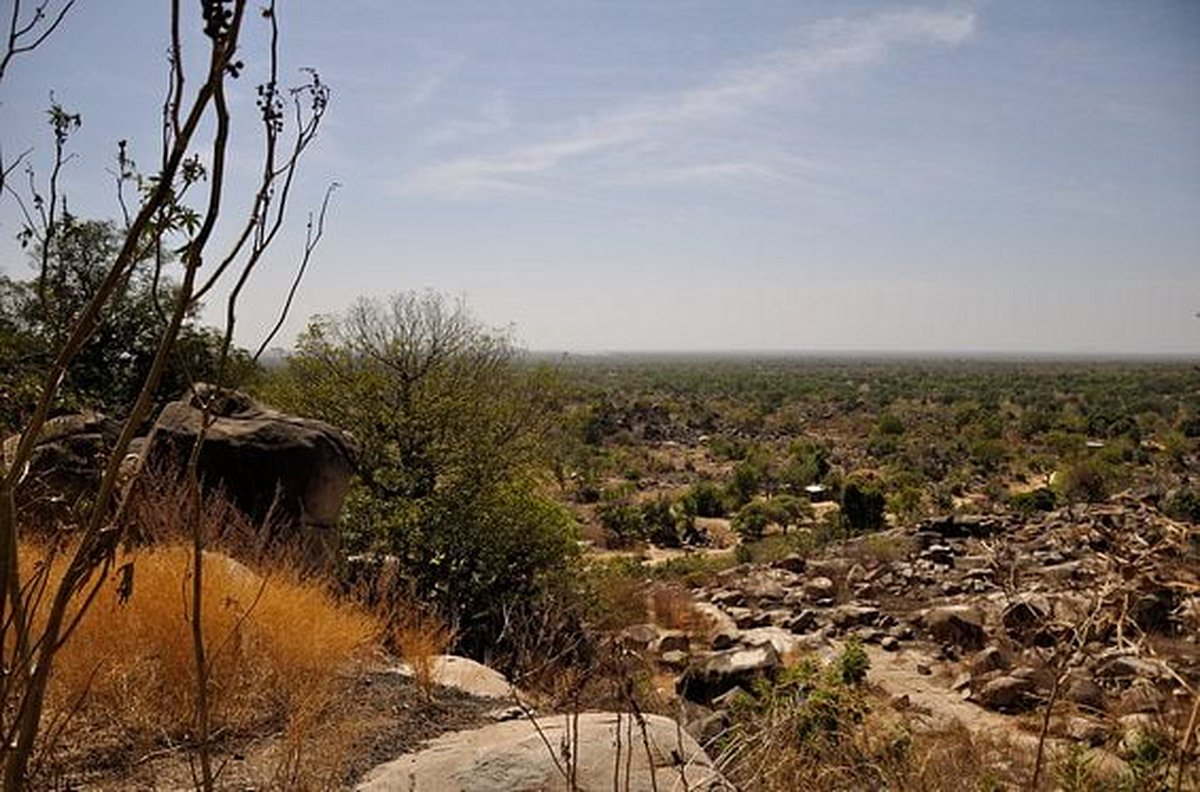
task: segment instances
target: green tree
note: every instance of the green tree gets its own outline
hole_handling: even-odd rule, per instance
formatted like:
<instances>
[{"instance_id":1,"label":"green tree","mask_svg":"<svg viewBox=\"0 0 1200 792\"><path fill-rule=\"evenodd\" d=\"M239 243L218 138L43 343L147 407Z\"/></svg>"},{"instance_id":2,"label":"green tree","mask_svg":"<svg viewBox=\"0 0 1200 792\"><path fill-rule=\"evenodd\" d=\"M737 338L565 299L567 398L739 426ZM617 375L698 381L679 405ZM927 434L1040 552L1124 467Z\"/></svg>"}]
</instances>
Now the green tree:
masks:
<instances>
[{"instance_id":1,"label":"green tree","mask_svg":"<svg viewBox=\"0 0 1200 792\"><path fill-rule=\"evenodd\" d=\"M1 417L11 428L32 403L32 385L52 360L75 320L105 280L125 240L122 231L112 221L84 220L65 215L49 240L31 251L35 266L45 265L45 273L22 281L0 276L0 358L9 362L0 374L0 387L7 414ZM134 263L119 284L95 333L79 351L61 386L59 406L66 409L85 407L120 415L133 403L151 365L170 310L178 296L178 285L166 276L147 253ZM191 304L157 391L164 395L181 393L191 382L215 378L223 339L217 330L200 326L196 320L200 305ZM241 384L256 368L245 352L236 349L226 369L225 385Z\"/></svg>"},{"instance_id":2,"label":"green tree","mask_svg":"<svg viewBox=\"0 0 1200 792\"><path fill-rule=\"evenodd\" d=\"M436 605L459 629L461 649L478 654L491 645L514 610L534 608L547 577L561 570L574 548L573 521L540 493L547 470L547 442L559 410L559 390L551 372L522 366L507 335L482 328L461 303L450 303L438 294L401 293L384 301L362 300L342 315L314 319L282 372L262 390L265 399L287 409L316 416L352 432L360 444L360 478L343 512L343 539L350 552L386 552L397 559L415 594Z\"/></svg>"}]
</instances>

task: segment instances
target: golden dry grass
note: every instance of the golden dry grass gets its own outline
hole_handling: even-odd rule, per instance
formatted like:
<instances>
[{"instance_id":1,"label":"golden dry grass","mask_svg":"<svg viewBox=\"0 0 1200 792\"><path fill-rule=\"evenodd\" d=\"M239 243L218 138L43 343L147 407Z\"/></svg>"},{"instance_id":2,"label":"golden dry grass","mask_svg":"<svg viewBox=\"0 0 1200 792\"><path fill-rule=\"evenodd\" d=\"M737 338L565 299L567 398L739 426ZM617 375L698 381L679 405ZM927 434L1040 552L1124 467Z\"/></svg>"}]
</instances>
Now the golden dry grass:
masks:
<instances>
[{"instance_id":1,"label":"golden dry grass","mask_svg":"<svg viewBox=\"0 0 1200 792\"><path fill-rule=\"evenodd\" d=\"M656 623L663 627L688 631L696 630L702 626L698 614L695 609L693 595L682 585L668 583L653 586L649 594L651 609Z\"/></svg>"},{"instance_id":2,"label":"golden dry grass","mask_svg":"<svg viewBox=\"0 0 1200 792\"><path fill-rule=\"evenodd\" d=\"M210 702L214 727L225 733L239 733L273 721L287 729L324 707L335 691L339 673L374 642L381 627L368 613L332 596L320 582L303 580L283 566L258 574L228 557L209 553L204 564L202 622L210 666ZM123 602L118 586L120 574L106 582L92 606L56 658L49 695L48 714L53 717L68 713L81 701L78 719L121 731L127 738L185 737L194 721L196 684L190 623L191 549L177 544L133 551L119 556L116 566L133 565L133 593ZM27 574L48 558L44 548L26 544L20 553ZM50 558L52 587L66 561L64 553Z\"/></svg>"},{"instance_id":3,"label":"golden dry grass","mask_svg":"<svg viewBox=\"0 0 1200 792\"><path fill-rule=\"evenodd\" d=\"M391 620L392 638L406 663L412 668L414 680L419 688L425 695L429 695L434 685L434 661L437 656L444 653L454 643L455 631L435 614L424 608L412 607L395 615Z\"/></svg>"}]
</instances>

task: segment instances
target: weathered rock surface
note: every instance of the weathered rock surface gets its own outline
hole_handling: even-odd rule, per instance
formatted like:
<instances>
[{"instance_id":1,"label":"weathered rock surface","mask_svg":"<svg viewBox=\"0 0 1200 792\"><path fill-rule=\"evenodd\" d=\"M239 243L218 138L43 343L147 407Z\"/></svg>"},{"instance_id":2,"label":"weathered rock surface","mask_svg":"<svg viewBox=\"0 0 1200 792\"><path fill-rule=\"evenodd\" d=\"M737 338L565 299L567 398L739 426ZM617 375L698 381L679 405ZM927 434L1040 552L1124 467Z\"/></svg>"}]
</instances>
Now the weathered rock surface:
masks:
<instances>
[{"instance_id":1,"label":"weathered rock surface","mask_svg":"<svg viewBox=\"0 0 1200 792\"><path fill-rule=\"evenodd\" d=\"M734 687L750 688L755 679L772 676L781 664L779 654L771 643L767 642L752 647L738 648L712 653L696 659L685 671L678 683L679 692L687 699L700 703L706 703Z\"/></svg>"},{"instance_id":2,"label":"weathered rock surface","mask_svg":"<svg viewBox=\"0 0 1200 792\"><path fill-rule=\"evenodd\" d=\"M576 788L583 790L611 790L614 768L619 766L623 781L628 776L630 790L670 789L731 790L695 740L668 717L644 715L645 733L631 714L582 713L575 723L568 714L537 718L537 727L527 719L499 723L478 729L442 735L419 752L401 757L370 772L357 788L362 792L518 792L567 789L562 757L558 755L569 729L578 735L572 753Z\"/></svg>"},{"instance_id":3,"label":"weathered rock surface","mask_svg":"<svg viewBox=\"0 0 1200 792\"><path fill-rule=\"evenodd\" d=\"M297 534L283 538L298 541L310 563L321 566L331 563L337 551L336 519L353 474L355 447L349 435L321 421L288 415L262 406L244 394L199 386L191 398L169 403L159 415L147 443L145 464L176 469L187 460L201 427L206 399L210 401L211 416L199 462L202 481L206 487L219 488L238 508L256 522L269 521Z\"/></svg>"},{"instance_id":4,"label":"weathered rock surface","mask_svg":"<svg viewBox=\"0 0 1200 792\"><path fill-rule=\"evenodd\" d=\"M104 466L120 432L120 422L98 413L81 413L54 417L46 422L33 449L28 465L16 493L17 509L29 516L32 524L64 519L77 502L94 491L99 483ZM21 437L13 436L4 441L4 460L12 460Z\"/></svg>"}]
</instances>

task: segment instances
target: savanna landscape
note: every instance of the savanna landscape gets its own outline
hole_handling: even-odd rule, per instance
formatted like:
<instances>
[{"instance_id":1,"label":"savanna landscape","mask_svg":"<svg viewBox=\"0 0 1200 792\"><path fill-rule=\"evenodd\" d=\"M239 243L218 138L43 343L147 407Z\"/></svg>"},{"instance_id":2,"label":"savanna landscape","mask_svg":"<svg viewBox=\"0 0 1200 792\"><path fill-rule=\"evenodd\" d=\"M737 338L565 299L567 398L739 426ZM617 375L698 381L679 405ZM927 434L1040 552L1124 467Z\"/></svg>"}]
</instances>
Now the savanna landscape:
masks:
<instances>
[{"instance_id":1,"label":"savanna landscape","mask_svg":"<svg viewBox=\"0 0 1200 792\"><path fill-rule=\"evenodd\" d=\"M17 242L0 275L0 764L4 790L764 790L1200 790L1200 356L1190 352L820 351L551 352L485 320L453 289L361 287L358 298L306 312L302 296L337 218L335 182L304 188L335 92L316 69L285 69L284 4L210 0L167 8L156 141L138 150L121 138L105 167L115 211L85 216L65 199L86 116L52 98L40 121L48 147L0 150L1 230ZM75 2L12 2L0 69L0 91L21 78L81 13ZM965 16L949 31L927 18L902 34L967 40ZM642 118L624 114L617 141ZM261 333L242 328L261 309Z\"/></svg>"}]
</instances>

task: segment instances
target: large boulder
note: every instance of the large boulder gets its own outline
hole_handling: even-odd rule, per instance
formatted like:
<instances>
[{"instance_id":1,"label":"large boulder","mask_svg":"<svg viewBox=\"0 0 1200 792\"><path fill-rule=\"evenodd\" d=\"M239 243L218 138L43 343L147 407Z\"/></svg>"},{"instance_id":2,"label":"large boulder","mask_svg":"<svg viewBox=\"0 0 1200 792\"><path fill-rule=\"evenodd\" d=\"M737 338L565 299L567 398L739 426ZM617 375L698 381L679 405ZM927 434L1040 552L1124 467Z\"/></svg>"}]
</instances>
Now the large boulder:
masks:
<instances>
[{"instance_id":1,"label":"large boulder","mask_svg":"<svg viewBox=\"0 0 1200 792\"><path fill-rule=\"evenodd\" d=\"M293 416L264 407L245 394L201 385L189 397L165 405L148 438L144 464L156 469L180 469L187 462L201 429L206 402L209 406L209 423L199 458L200 477L204 487L221 491L230 502L256 523L269 522L290 534L279 538L298 541L309 564L325 567L335 559L337 548L336 518L353 476L356 449L349 434L318 420Z\"/></svg>"},{"instance_id":2,"label":"large boulder","mask_svg":"<svg viewBox=\"0 0 1200 792\"><path fill-rule=\"evenodd\" d=\"M371 770L357 788L361 792L407 792L508 792L568 789L564 772L574 767L574 790L612 790L614 768L620 769L622 790L687 789L698 791L731 790L699 745L669 717L644 715L644 730L632 714L586 713L538 717L536 727L528 718L498 723L477 729L442 735L417 753L406 755ZM572 758L568 763L561 754L566 743Z\"/></svg>"},{"instance_id":3,"label":"large boulder","mask_svg":"<svg viewBox=\"0 0 1200 792\"><path fill-rule=\"evenodd\" d=\"M67 520L74 506L90 498L97 488L106 462L120 432L120 422L98 413L78 413L51 418L43 425L16 492L17 508L31 525L52 526L54 522ZM15 455L20 439L19 435L4 440L4 459L7 463Z\"/></svg>"}]
</instances>

